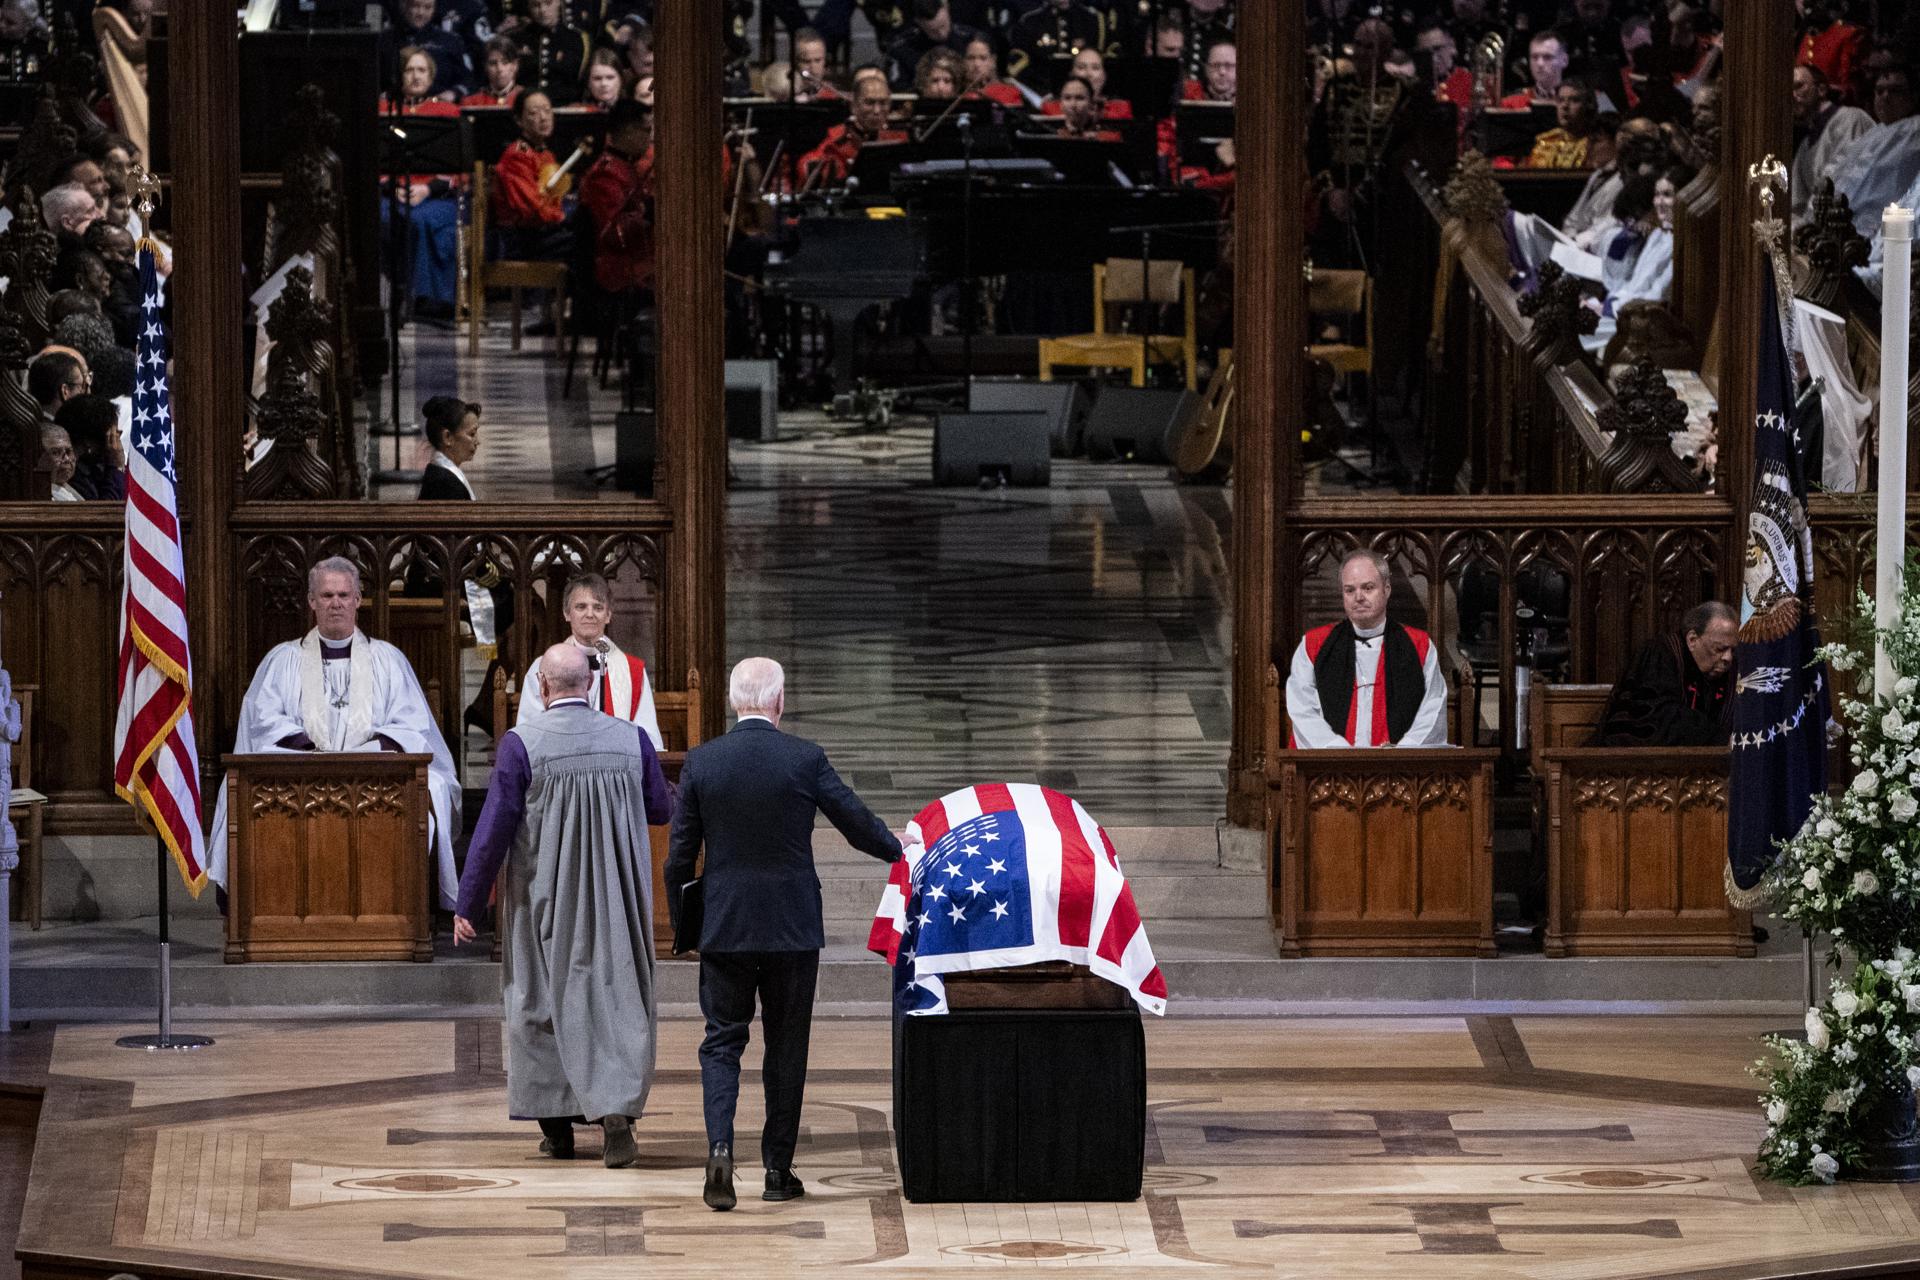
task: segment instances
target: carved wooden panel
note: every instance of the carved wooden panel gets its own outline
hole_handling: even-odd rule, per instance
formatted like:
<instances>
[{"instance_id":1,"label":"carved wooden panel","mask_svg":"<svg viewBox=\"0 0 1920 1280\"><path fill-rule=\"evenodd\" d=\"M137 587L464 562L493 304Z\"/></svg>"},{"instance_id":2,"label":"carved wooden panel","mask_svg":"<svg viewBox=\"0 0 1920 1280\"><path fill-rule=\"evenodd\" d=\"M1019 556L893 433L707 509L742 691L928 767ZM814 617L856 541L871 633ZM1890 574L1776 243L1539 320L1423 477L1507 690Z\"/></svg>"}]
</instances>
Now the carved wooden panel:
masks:
<instances>
[{"instance_id":1,"label":"carved wooden panel","mask_svg":"<svg viewBox=\"0 0 1920 1280\"><path fill-rule=\"evenodd\" d=\"M1728 906L1721 877L1726 857L1726 751L1720 748L1553 748L1540 753L1547 769L1549 904L1547 955L1753 955L1750 914Z\"/></svg>"},{"instance_id":2,"label":"carved wooden panel","mask_svg":"<svg viewBox=\"0 0 1920 1280\"><path fill-rule=\"evenodd\" d=\"M428 755L387 753L280 753L224 757L229 784L227 961L431 960L432 950L429 908L433 860L428 841Z\"/></svg>"},{"instance_id":3,"label":"carved wooden panel","mask_svg":"<svg viewBox=\"0 0 1920 1280\"><path fill-rule=\"evenodd\" d=\"M1492 955L1491 786L1495 750L1420 749L1416 750L1282 751L1278 758L1279 843L1275 895L1284 955Z\"/></svg>"}]
</instances>

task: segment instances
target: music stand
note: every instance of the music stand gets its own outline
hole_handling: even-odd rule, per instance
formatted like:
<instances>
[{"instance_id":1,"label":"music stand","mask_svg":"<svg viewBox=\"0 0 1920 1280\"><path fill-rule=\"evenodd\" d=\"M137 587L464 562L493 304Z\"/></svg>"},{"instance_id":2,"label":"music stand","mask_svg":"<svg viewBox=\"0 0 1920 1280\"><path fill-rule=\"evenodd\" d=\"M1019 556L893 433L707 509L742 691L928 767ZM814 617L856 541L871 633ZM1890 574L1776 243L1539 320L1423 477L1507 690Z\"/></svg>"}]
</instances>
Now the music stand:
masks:
<instances>
[{"instance_id":1,"label":"music stand","mask_svg":"<svg viewBox=\"0 0 1920 1280\"><path fill-rule=\"evenodd\" d=\"M1235 113L1233 105L1227 103L1182 101L1176 104L1174 112L1179 155L1185 164L1209 164L1215 159L1215 148L1219 141L1235 139Z\"/></svg>"},{"instance_id":2,"label":"music stand","mask_svg":"<svg viewBox=\"0 0 1920 1280\"><path fill-rule=\"evenodd\" d=\"M1163 58L1137 58L1111 61L1108 65L1105 97L1109 100L1123 100L1129 102L1136 120L1159 120L1172 113L1183 79L1178 60Z\"/></svg>"},{"instance_id":3,"label":"music stand","mask_svg":"<svg viewBox=\"0 0 1920 1280\"><path fill-rule=\"evenodd\" d=\"M1109 187L1114 186L1113 171L1117 166L1123 173L1128 166L1128 148L1125 143L1078 138L1064 138L1055 136L1021 135L1015 139L1015 148L1018 155L1047 160L1069 185Z\"/></svg>"},{"instance_id":4,"label":"music stand","mask_svg":"<svg viewBox=\"0 0 1920 1280\"><path fill-rule=\"evenodd\" d=\"M1540 104L1524 110L1510 109L1491 109L1483 111L1476 122L1483 154L1490 156L1524 156L1530 153L1538 135L1557 126L1557 110L1552 106Z\"/></svg>"}]
</instances>

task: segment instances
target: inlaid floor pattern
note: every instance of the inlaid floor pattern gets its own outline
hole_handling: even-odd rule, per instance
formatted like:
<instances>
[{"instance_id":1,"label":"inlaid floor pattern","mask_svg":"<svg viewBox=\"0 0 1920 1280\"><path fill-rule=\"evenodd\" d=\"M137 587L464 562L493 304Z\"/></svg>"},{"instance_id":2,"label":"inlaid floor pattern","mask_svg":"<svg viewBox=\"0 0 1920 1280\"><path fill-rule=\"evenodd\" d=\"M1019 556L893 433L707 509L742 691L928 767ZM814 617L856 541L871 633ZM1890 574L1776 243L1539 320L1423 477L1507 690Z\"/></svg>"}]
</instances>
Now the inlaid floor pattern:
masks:
<instances>
[{"instance_id":1,"label":"inlaid floor pattern","mask_svg":"<svg viewBox=\"0 0 1920 1280\"><path fill-rule=\"evenodd\" d=\"M699 1203L702 1151L694 1021L663 1023L659 1071L635 1169L606 1171L584 1130L577 1163L538 1158L534 1126L506 1119L498 1022L208 1024L220 1044L196 1056L152 1057L113 1049L120 1026L73 1025L58 1031L21 1243L26 1276L56 1257L285 1277L633 1276L644 1266L677 1276L794 1275L853 1267L880 1277L984 1267L1329 1277L1727 1277L1804 1274L1837 1265L1920 1259L1920 1196L1888 1185L1787 1190L1756 1179L1750 1159L1762 1129L1746 1068L1767 1023L1750 1019L1492 1018L1195 1020L1151 1024L1146 1195L1131 1204L909 1204L902 1199L890 1124L888 1026L878 1020L819 1024L797 1165L810 1193L794 1203L764 1205L743 1166L739 1211L716 1216ZM738 1145L752 1153L759 1125L757 1048L749 1053Z\"/></svg>"}]
</instances>

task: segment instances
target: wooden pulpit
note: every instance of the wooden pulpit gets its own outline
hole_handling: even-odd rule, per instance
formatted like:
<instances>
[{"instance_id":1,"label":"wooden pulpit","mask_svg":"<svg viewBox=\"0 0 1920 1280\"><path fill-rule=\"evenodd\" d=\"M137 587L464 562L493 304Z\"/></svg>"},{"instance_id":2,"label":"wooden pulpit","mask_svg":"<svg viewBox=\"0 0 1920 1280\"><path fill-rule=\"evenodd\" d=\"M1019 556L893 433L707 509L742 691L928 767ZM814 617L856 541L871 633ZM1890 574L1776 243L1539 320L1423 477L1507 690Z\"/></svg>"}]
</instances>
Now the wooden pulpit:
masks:
<instances>
[{"instance_id":1,"label":"wooden pulpit","mask_svg":"<svg viewBox=\"0 0 1920 1280\"><path fill-rule=\"evenodd\" d=\"M228 903L226 962L432 959L430 882L434 874L429 838L429 754L284 752L224 756L228 782Z\"/></svg>"},{"instance_id":2,"label":"wooden pulpit","mask_svg":"<svg viewBox=\"0 0 1920 1280\"><path fill-rule=\"evenodd\" d=\"M1723 877L1727 853L1727 750L1722 747L1561 748L1541 750L1548 801L1548 917L1545 948L1547 956L1692 955L1753 956L1751 913L1733 908L1727 901Z\"/></svg>"},{"instance_id":3,"label":"wooden pulpit","mask_svg":"<svg viewBox=\"0 0 1920 1280\"><path fill-rule=\"evenodd\" d=\"M1450 748L1392 749L1282 750L1275 754L1278 810L1275 902L1283 956L1494 956L1492 889L1492 785L1497 749Z\"/></svg>"}]
</instances>

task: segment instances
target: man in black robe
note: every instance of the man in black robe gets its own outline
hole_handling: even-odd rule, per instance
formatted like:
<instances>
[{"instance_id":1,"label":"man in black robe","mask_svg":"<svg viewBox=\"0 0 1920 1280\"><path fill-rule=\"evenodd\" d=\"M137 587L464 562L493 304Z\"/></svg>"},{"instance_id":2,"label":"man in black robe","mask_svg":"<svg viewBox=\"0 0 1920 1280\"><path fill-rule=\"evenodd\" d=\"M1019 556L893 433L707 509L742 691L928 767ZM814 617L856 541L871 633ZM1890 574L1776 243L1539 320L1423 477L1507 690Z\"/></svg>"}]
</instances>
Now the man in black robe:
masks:
<instances>
[{"instance_id":1,"label":"man in black robe","mask_svg":"<svg viewBox=\"0 0 1920 1280\"><path fill-rule=\"evenodd\" d=\"M1650 640L1615 685L1591 746L1689 746L1724 745L1730 736L1727 712L1732 690L1733 653L1739 624L1733 610L1719 601L1705 601L1687 612L1678 631Z\"/></svg>"}]
</instances>

